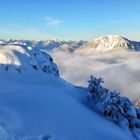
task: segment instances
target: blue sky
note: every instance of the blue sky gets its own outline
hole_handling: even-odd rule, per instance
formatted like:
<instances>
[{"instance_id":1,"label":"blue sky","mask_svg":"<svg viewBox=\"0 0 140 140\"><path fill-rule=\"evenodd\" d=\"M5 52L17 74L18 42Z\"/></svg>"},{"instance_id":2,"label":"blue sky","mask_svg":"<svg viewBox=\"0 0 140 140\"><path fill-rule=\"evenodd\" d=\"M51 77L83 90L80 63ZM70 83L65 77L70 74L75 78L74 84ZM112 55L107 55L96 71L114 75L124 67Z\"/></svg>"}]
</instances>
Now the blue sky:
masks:
<instances>
[{"instance_id":1,"label":"blue sky","mask_svg":"<svg viewBox=\"0 0 140 140\"><path fill-rule=\"evenodd\" d=\"M77 40L81 39L90 40L101 35L110 34L116 34L127 37L127 38L135 40L140 40L140 13L139 9L140 5L140 0L4 0L0 0L1 5L0 14L0 38L5 38L28 39L34 39L38 40L43 39L72 39Z\"/></svg>"}]
</instances>

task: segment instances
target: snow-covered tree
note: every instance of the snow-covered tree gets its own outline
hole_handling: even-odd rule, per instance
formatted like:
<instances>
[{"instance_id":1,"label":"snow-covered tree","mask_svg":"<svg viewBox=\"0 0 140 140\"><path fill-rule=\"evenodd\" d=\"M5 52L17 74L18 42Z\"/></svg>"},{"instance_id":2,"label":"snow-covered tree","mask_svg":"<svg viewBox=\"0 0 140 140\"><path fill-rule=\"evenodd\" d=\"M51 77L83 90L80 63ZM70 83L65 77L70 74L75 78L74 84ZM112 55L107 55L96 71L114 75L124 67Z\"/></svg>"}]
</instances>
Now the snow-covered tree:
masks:
<instances>
[{"instance_id":1,"label":"snow-covered tree","mask_svg":"<svg viewBox=\"0 0 140 140\"><path fill-rule=\"evenodd\" d=\"M110 91L109 89L105 88L104 88L102 84L104 83L103 78L98 78L91 76L89 81L88 82L88 99L90 100L96 105L100 106L100 112L117 124L123 126L120 124L124 124L126 125L130 128L140 128L140 110L134 106L130 100L126 97L124 97L120 96L120 93L116 91Z\"/></svg>"}]
</instances>

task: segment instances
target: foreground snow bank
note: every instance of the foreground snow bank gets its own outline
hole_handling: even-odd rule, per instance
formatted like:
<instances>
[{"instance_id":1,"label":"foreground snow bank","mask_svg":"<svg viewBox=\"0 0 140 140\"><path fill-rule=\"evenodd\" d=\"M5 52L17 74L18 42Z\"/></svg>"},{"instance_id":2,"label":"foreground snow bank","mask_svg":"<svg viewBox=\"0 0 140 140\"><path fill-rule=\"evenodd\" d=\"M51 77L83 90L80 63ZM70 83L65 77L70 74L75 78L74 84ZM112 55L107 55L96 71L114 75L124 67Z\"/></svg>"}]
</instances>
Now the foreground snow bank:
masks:
<instances>
[{"instance_id":1,"label":"foreground snow bank","mask_svg":"<svg viewBox=\"0 0 140 140\"><path fill-rule=\"evenodd\" d=\"M111 140L129 140L129 138L124 131L117 126L111 122L102 117L85 106L81 103L85 98L85 90L78 88L76 88L62 79L54 75L47 74L39 72L24 72L21 74L11 71L0 71L0 100L1 104L0 111L0 120L6 128L20 138L30 138L35 137L42 136L42 134L48 134L57 139L68 140L93 140L91 139L100 140L106 139Z\"/></svg>"}]
</instances>

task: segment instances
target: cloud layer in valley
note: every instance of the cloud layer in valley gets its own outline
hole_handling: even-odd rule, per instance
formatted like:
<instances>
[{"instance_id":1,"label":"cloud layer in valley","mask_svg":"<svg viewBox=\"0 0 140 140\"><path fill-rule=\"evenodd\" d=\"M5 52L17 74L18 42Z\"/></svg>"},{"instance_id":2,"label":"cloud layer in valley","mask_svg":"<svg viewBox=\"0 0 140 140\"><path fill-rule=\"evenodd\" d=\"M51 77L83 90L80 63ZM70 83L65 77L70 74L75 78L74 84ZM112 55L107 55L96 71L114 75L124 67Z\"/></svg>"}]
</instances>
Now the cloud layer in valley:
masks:
<instances>
[{"instance_id":1,"label":"cloud layer in valley","mask_svg":"<svg viewBox=\"0 0 140 140\"><path fill-rule=\"evenodd\" d=\"M90 75L104 77L105 82L105 86L113 90L114 89L118 90L122 95L126 95L134 99L138 98L139 95L140 97L140 89L139 91L140 83L140 53L136 52L121 52L113 53L115 52L101 53L94 53L90 55L71 54L67 52L68 53L64 52L58 51L57 52L53 52L52 55L54 59L54 61L58 64L61 76L65 79L77 85L82 85L86 86L87 85L87 81Z\"/></svg>"}]
</instances>

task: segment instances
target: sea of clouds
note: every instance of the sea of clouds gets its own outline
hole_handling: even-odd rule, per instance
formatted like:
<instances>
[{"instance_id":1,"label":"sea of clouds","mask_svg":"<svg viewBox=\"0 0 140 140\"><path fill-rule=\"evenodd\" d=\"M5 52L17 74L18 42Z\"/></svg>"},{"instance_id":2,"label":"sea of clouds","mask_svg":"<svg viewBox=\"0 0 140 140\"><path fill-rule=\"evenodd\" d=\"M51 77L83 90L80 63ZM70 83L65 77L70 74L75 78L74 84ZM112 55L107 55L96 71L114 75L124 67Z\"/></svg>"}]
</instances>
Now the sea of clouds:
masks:
<instances>
[{"instance_id":1,"label":"sea of clouds","mask_svg":"<svg viewBox=\"0 0 140 140\"><path fill-rule=\"evenodd\" d=\"M86 54L71 53L62 51L55 51L51 54L57 64L59 68L60 74L64 79L78 86L87 86L87 81L91 75L99 77L103 77L105 82L104 85L107 88L114 90L114 89L119 91L122 95L128 96L133 100L137 99L140 95L140 52L133 52L123 51L99 53L94 53L86 55Z\"/></svg>"}]
</instances>

